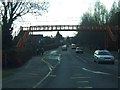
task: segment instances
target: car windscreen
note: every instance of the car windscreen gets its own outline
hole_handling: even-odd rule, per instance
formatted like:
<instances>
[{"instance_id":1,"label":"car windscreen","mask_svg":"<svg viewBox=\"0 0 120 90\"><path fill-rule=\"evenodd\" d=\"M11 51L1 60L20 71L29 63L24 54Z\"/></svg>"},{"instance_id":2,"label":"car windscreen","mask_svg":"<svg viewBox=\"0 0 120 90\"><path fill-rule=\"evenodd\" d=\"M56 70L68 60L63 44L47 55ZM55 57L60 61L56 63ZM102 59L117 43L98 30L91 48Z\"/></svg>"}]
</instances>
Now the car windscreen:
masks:
<instances>
[{"instance_id":1,"label":"car windscreen","mask_svg":"<svg viewBox=\"0 0 120 90\"><path fill-rule=\"evenodd\" d=\"M99 52L98 55L112 55L108 52Z\"/></svg>"}]
</instances>

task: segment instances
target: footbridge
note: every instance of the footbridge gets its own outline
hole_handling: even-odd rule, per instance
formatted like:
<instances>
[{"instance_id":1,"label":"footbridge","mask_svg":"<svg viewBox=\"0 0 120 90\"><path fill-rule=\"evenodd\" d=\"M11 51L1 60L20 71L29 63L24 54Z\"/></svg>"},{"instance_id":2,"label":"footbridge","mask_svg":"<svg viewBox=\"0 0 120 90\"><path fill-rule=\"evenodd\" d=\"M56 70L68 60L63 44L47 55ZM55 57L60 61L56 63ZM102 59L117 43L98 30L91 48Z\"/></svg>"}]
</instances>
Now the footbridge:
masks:
<instances>
[{"instance_id":1,"label":"footbridge","mask_svg":"<svg viewBox=\"0 0 120 90\"><path fill-rule=\"evenodd\" d=\"M22 35L18 42L16 46L17 47L23 47L24 45L24 43L25 37L29 35L33 32L37 32L50 31L92 31L90 32L95 31L105 32L106 36L105 34L105 44L104 42L106 49L109 45L109 38L113 44L114 45L116 46L113 46L118 48L118 41L119 43L118 39L118 35L116 36L113 32L119 33L120 35L120 27L116 26L100 25L37 25L33 26L30 26L26 27L20 26L20 31L24 31L23 37Z\"/></svg>"},{"instance_id":2,"label":"footbridge","mask_svg":"<svg viewBox=\"0 0 120 90\"><path fill-rule=\"evenodd\" d=\"M88 26L84 25L41 25L37 26L36 24L36 26L22 27L21 25L21 30L32 32L48 31L74 31L85 30L83 31L87 30L87 31L89 30L94 31L92 30L101 31L106 31L108 28L108 26L106 25L93 25L95 26L91 25L86 25ZM112 31L114 28L114 30L118 30L118 27L116 26L117 27L113 26L109 26L110 29L111 27Z\"/></svg>"}]
</instances>

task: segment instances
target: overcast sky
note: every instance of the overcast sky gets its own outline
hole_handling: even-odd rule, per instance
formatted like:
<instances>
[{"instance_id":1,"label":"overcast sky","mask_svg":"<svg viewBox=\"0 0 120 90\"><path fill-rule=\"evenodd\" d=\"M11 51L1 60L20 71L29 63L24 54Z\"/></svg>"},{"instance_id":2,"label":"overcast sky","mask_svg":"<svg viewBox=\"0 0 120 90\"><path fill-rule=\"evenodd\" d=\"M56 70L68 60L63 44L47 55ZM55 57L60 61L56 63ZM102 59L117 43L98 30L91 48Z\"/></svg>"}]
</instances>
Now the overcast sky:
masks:
<instances>
[{"instance_id":1,"label":"overcast sky","mask_svg":"<svg viewBox=\"0 0 120 90\"><path fill-rule=\"evenodd\" d=\"M97 0L49 0L50 4L50 7L48 8L48 12L42 15L43 16L36 17L29 15L24 16L24 18L22 21L21 19L19 23L18 23L19 25L21 21L22 22L22 26L23 24L26 25L45 25L47 24L52 25L50 24L55 25L59 25L57 24L61 25L68 24L68 25L73 24L79 24L80 20L80 18L83 14L84 13L90 9L91 10L92 10L96 1L99 1ZM114 1L118 1L116 0L98 0L101 2L106 6L107 10L111 10L110 9ZM66 34L67 33L62 33L62 32L60 33L64 36L71 36L76 35L72 32L71 34L71 32ZM45 33L44 34L45 36L48 35L50 36L50 32L49 34ZM54 33L52 32L53 37L56 33L56 32ZM24 24L23 22L24 20Z\"/></svg>"}]
</instances>

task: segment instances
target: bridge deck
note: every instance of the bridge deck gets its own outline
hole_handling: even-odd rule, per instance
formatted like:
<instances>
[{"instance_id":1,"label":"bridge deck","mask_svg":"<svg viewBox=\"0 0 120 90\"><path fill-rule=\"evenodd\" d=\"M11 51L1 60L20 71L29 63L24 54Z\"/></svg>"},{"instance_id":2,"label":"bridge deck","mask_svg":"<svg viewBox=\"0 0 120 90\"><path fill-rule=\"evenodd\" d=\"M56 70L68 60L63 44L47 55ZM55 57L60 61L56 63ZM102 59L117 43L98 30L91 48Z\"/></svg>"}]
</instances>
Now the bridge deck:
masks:
<instances>
[{"instance_id":1,"label":"bridge deck","mask_svg":"<svg viewBox=\"0 0 120 90\"><path fill-rule=\"evenodd\" d=\"M93 26L79 25L41 25L37 26L33 26L27 27L22 27L22 30L26 31L33 32L48 31L73 31L86 30L91 30L94 31L92 30L99 31L106 31L107 27L108 26L103 25L105 26L99 26L101 25L97 26ZM113 29L118 30L118 28L116 27L111 26L110 28Z\"/></svg>"},{"instance_id":2,"label":"bridge deck","mask_svg":"<svg viewBox=\"0 0 120 90\"><path fill-rule=\"evenodd\" d=\"M77 25L41 25L39 26L34 26L26 27L22 27L22 30L27 31L33 32L34 30L34 32L45 31L73 31L86 30L92 30L101 31L105 31L107 28L107 26L91 26ZM113 26L111 26L111 28L115 29L119 29L117 27Z\"/></svg>"}]
</instances>

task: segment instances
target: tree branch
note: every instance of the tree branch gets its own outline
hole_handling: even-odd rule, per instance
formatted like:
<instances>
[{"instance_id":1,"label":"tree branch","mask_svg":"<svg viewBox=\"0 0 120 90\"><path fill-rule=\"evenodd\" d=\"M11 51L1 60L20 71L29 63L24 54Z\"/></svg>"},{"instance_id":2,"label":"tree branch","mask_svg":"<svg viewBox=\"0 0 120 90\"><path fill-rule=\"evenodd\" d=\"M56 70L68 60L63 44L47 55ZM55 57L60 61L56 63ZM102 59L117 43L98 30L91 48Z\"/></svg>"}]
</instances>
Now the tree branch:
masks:
<instances>
[{"instance_id":1,"label":"tree branch","mask_svg":"<svg viewBox=\"0 0 120 90\"><path fill-rule=\"evenodd\" d=\"M17 3L19 2L17 2L14 7L14 9L13 13L15 14L20 7L23 7L21 6L22 2Z\"/></svg>"}]
</instances>

